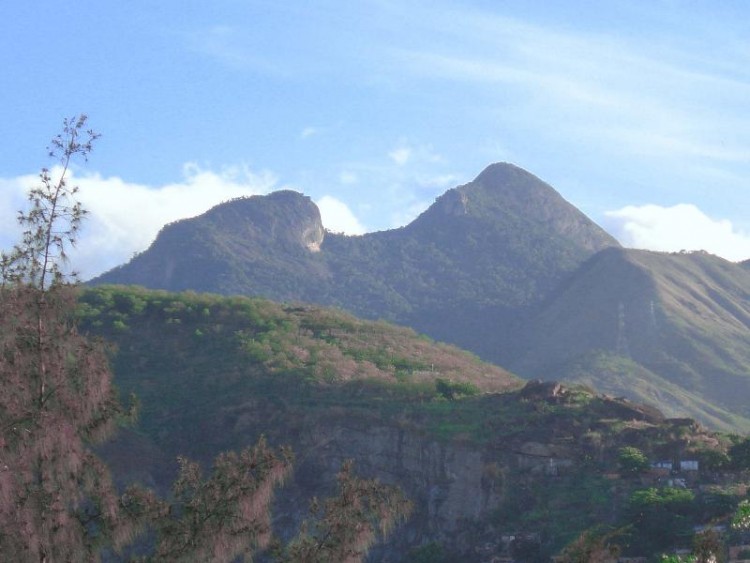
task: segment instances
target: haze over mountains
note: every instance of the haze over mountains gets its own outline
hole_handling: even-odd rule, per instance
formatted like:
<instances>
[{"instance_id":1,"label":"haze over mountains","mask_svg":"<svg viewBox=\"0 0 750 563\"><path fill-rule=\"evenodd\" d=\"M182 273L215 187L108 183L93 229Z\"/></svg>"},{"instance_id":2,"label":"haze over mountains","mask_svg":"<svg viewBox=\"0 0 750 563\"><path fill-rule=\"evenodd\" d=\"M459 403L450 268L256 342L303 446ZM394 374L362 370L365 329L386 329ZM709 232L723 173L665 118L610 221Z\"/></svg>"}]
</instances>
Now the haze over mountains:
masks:
<instances>
[{"instance_id":1,"label":"haze over mountains","mask_svg":"<svg viewBox=\"0 0 750 563\"><path fill-rule=\"evenodd\" d=\"M492 164L472 182L448 191L412 223L400 229L353 236L325 232L316 206L306 197L291 190L227 202L198 217L167 225L148 250L91 283L135 284L153 288L261 296L280 301L299 301L338 306L364 318L381 318L412 327L435 338L454 343L527 378L568 379L585 382L602 391L651 402L673 415L690 415L717 428L750 429L750 409L743 399L750 390L750 267L701 253L671 254L621 249L617 241L565 200L554 189L526 171L509 164Z\"/></svg>"}]
</instances>

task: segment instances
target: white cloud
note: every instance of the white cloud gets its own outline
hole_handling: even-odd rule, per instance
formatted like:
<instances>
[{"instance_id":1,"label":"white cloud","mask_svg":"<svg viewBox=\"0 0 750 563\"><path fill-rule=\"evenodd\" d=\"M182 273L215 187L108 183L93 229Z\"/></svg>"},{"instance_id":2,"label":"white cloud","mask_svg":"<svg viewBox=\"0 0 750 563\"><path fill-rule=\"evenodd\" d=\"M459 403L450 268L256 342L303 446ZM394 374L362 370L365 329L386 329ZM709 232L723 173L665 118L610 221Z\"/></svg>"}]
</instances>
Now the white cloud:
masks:
<instances>
[{"instance_id":1,"label":"white cloud","mask_svg":"<svg viewBox=\"0 0 750 563\"><path fill-rule=\"evenodd\" d=\"M301 139L306 139L318 133L318 129L314 127L306 127L301 131L300 136Z\"/></svg>"},{"instance_id":2,"label":"white cloud","mask_svg":"<svg viewBox=\"0 0 750 563\"><path fill-rule=\"evenodd\" d=\"M411 157L412 153L412 148L405 146L401 146L389 152L388 155L397 165L402 166L408 162Z\"/></svg>"},{"instance_id":3,"label":"white cloud","mask_svg":"<svg viewBox=\"0 0 750 563\"><path fill-rule=\"evenodd\" d=\"M185 35L188 45L195 51L218 61L231 70L240 71L252 70L275 76L287 76L287 70L272 59L259 54L259 50L247 45L247 32L238 26L216 25L206 29L202 29Z\"/></svg>"},{"instance_id":4,"label":"white cloud","mask_svg":"<svg viewBox=\"0 0 750 563\"><path fill-rule=\"evenodd\" d=\"M323 224L327 230L353 235L362 234L367 231L346 204L331 196L326 195L317 200L316 203L320 211Z\"/></svg>"},{"instance_id":5,"label":"white cloud","mask_svg":"<svg viewBox=\"0 0 750 563\"><path fill-rule=\"evenodd\" d=\"M713 219L691 204L680 204L669 207L650 204L641 206L628 206L618 210L607 212L607 227L624 246L663 251L704 250L733 261L738 261L750 258L750 234L738 231L730 221Z\"/></svg>"},{"instance_id":6,"label":"white cloud","mask_svg":"<svg viewBox=\"0 0 750 563\"><path fill-rule=\"evenodd\" d=\"M25 194L28 187L35 185L38 181L38 177L34 175L26 175L14 178L0 178L0 223L0 249L7 250L20 238L21 230L16 221L17 211L26 208L26 199Z\"/></svg>"},{"instance_id":7,"label":"white cloud","mask_svg":"<svg viewBox=\"0 0 750 563\"><path fill-rule=\"evenodd\" d=\"M443 159L441 155L435 152L432 146L428 144L422 145L414 145L402 139L393 150L388 153L388 157L401 168L407 164L434 164L442 162Z\"/></svg>"},{"instance_id":8,"label":"white cloud","mask_svg":"<svg viewBox=\"0 0 750 563\"><path fill-rule=\"evenodd\" d=\"M339 175L339 180L341 184L348 185L356 184L359 180L358 175L355 173L347 170L343 170Z\"/></svg>"},{"instance_id":9,"label":"white cloud","mask_svg":"<svg viewBox=\"0 0 750 563\"><path fill-rule=\"evenodd\" d=\"M70 174L68 184L80 186L79 200L90 213L82 228L77 247L70 252L71 264L86 280L128 260L134 253L145 250L166 223L197 215L230 198L266 193L277 188L275 177L268 173L255 173L244 167L228 168L219 173L202 169L193 163L184 166L182 182L153 187L126 181L117 177L103 177L97 174L77 176ZM0 217L14 217L17 210L24 207L23 193L38 180L35 176L22 176L16 178L0 179ZM18 238L18 231L11 219L0 221L0 243L6 248Z\"/></svg>"}]
</instances>

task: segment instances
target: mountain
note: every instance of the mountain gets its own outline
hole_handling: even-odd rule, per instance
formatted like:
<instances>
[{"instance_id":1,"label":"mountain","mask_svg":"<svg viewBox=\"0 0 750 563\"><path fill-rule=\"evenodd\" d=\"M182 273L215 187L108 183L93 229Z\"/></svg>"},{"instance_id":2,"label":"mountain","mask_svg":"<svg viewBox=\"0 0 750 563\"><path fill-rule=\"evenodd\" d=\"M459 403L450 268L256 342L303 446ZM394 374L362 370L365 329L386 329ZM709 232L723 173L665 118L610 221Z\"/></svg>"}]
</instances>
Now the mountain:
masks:
<instances>
[{"instance_id":1,"label":"mountain","mask_svg":"<svg viewBox=\"0 0 750 563\"><path fill-rule=\"evenodd\" d=\"M310 300L321 292L315 290L317 282L327 276L327 269L318 255L324 236L319 210L309 198L292 191L279 191L266 196L235 199L213 208L197 218L180 221L165 226L149 249L133 258L130 263L108 272L93 282L116 282L163 289L208 291L226 294L269 294L277 300L292 299L302 294Z\"/></svg>"},{"instance_id":2,"label":"mountain","mask_svg":"<svg viewBox=\"0 0 750 563\"><path fill-rule=\"evenodd\" d=\"M733 443L687 419L667 419L656 409L593 393L584 387L538 382L527 383L454 347L436 343L405 328L358 319L338 310L272 302L262 299L159 291L128 287L102 286L86 290L80 298L79 323L81 331L110 341L115 380L123 394L134 392L141 402L139 421L99 450L121 485L135 480L163 491L174 477L178 454L206 464L222 450L243 448L264 435L272 445L290 444L295 452L294 475L276 495L273 529L283 539L297 528L312 497L327 497L343 460L354 459L356 474L399 486L416 505L412 518L371 555L370 561L492 561L505 556L524 561L546 561L584 530L605 524L630 531L620 541L630 555L655 555L692 533L692 526L727 518L741 497L729 464ZM674 515L668 506L641 507L635 515L628 509L639 490L658 482L659 475L646 468L650 462L687 459L701 471L678 471L672 478L686 480L695 491ZM652 511L661 519L657 536L645 541L648 531L639 515ZM724 485L716 485L719 468ZM628 464L634 453L638 464Z\"/></svg>"},{"instance_id":3,"label":"mountain","mask_svg":"<svg viewBox=\"0 0 750 563\"><path fill-rule=\"evenodd\" d=\"M168 290L190 289L225 294L257 295L280 301L301 301L339 306L365 318L382 318L411 326L436 338L456 343L487 357L503 347L518 309L541 300L567 275L598 250L619 244L545 183L529 173L508 163L489 166L471 183L449 190L411 224L400 229L353 236L324 232L316 206L304 195L287 191L226 202L198 217L165 226L147 251L91 282L129 284Z\"/></svg>"},{"instance_id":4,"label":"mountain","mask_svg":"<svg viewBox=\"0 0 750 563\"><path fill-rule=\"evenodd\" d=\"M554 292L541 308L526 321L516 356L507 360L506 365L524 375L586 382L603 391L655 404L670 413L686 412L716 427L749 429L750 407L745 399L750 393L750 271L740 265L703 252L673 254L612 248L599 253L588 261ZM726 411L745 417L741 419Z\"/></svg>"},{"instance_id":5,"label":"mountain","mask_svg":"<svg viewBox=\"0 0 750 563\"><path fill-rule=\"evenodd\" d=\"M340 296L336 304L369 318L381 317L408 325L435 338L452 342L489 358L507 343L518 310L542 299L569 273L600 249L619 245L615 240L559 195L554 189L531 174L510 164L496 164L488 167L471 183L449 190L413 222L401 229L355 237L328 236L323 244L335 281L335 295Z\"/></svg>"},{"instance_id":6,"label":"mountain","mask_svg":"<svg viewBox=\"0 0 750 563\"><path fill-rule=\"evenodd\" d=\"M227 294L257 295L284 302L307 302L340 307L366 319L383 319L409 326L436 339L457 345L527 378L580 381L606 392L657 405L670 415L689 415L712 427L730 430L750 430L750 409L744 399L750 387L750 270L747 263L735 264L704 253L667 254L622 249L616 241L541 180L512 164L489 165L474 181L447 191L413 222L402 228L354 237L324 232L317 207L306 196L288 191L227 202L198 217L165 226L149 250L91 283L125 283L172 290L189 289Z\"/></svg>"}]
</instances>

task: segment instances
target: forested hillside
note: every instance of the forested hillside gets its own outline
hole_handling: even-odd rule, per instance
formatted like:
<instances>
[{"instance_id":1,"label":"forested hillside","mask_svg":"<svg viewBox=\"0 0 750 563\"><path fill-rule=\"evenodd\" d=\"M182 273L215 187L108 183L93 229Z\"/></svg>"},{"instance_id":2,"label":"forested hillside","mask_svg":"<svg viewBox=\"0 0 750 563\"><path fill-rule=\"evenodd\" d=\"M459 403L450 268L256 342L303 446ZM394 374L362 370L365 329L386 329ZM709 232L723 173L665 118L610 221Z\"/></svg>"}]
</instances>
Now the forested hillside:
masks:
<instances>
[{"instance_id":1,"label":"forested hillside","mask_svg":"<svg viewBox=\"0 0 750 563\"><path fill-rule=\"evenodd\" d=\"M522 385L516 378L457 349L432 342L406 329L357 319L339 311L255 299L105 286L85 291L80 300L81 329L112 341L116 381L122 393L135 392L141 400L140 422L101 450L121 483L134 479L162 490L175 474L174 456L187 454L206 463L221 450L242 448L264 434L272 445L290 444L297 455L293 479L284 488L274 509L276 531L282 538L293 532L302 517L299 510L312 495L327 495L344 460L353 458L357 472L400 487L415 504L412 516L384 546L376 547L371 560L416 561L490 561L492 557L513 556L523 561L543 561L589 530L619 530L616 543L627 554L645 555L692 542L693 526L731 517L742 495L745 442L740 438L716 435L687 419L667 419L655 409L597 395L588 388L538 382ZM643 495L669 476L690 484L669 497ZM665 476L651 464L695 462L700 469ZM656 536L650 519L664 519Z\"/></svg>"}]
</instances>

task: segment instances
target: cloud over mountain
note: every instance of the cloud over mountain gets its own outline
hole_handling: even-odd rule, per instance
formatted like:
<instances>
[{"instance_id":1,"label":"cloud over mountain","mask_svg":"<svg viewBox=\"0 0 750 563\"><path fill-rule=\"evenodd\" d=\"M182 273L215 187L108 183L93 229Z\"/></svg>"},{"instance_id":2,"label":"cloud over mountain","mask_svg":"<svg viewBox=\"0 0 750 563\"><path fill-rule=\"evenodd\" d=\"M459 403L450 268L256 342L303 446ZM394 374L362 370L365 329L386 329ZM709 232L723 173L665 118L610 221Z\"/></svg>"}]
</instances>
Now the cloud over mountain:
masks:
<instances>
[{"instance_id":1,"label":"cloud over mountain","mask_svg":"<svg viewBox=\"0 0 750 563\"><path fill-rule=\"evenodd\" d=\"M621 209L605 213L608 221L604 224L622 244L628 247L663 251L704 250L733 261L745 260L750 257L750 234L739 231L729 220L715 219L707 215L693 204L680 204L669 207L650 204L639 206L627 206Z\"/></svg>"}]
</instances>

